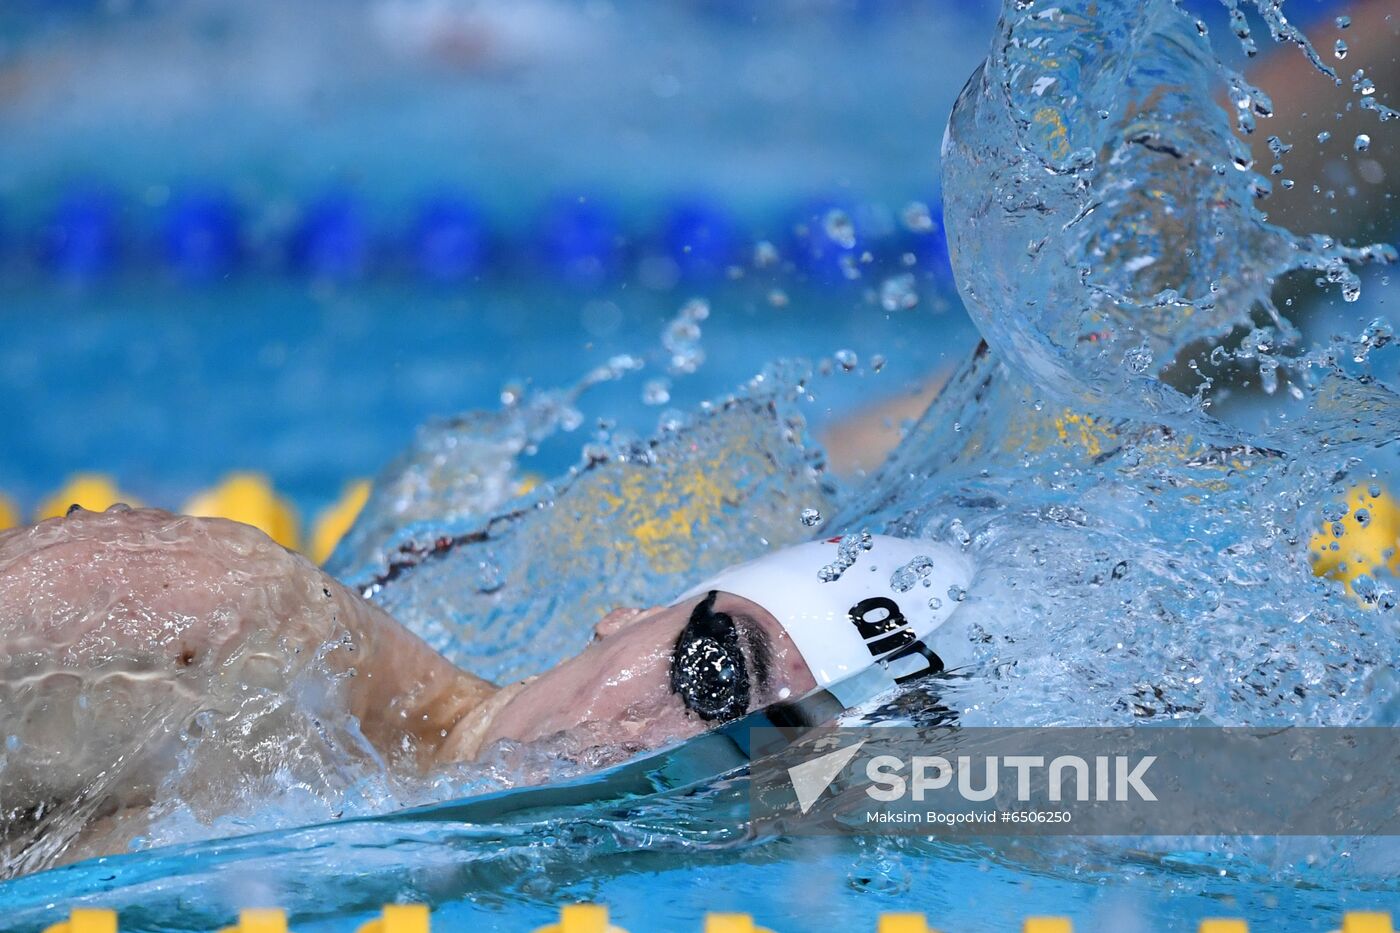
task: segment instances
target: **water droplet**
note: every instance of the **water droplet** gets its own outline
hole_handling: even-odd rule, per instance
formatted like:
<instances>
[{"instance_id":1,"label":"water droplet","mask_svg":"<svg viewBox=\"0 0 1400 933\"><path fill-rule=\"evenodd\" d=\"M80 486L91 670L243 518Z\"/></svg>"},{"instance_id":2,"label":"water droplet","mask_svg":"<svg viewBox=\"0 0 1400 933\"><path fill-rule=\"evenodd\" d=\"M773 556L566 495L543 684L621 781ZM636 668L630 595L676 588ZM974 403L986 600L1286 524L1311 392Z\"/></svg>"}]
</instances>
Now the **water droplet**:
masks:
<instances>
[{"instance_id":1,"label":"water droplet","mask_svg":"<svg viewBox=\"0 0 1400 933\"><path fill-rule=\"evenodd\" d=\"M1148 343L1145 341L1141 344L1124 352L1123 363L1135 374L1141 375L1149 369L1153 361L1153 353Z\"/></svg>"},{"instance_id":2,"label":"water droplet","mask_svg":"<svg viewBox=\"0 0 1400 933\"><path fill-rule=\"evenodd\" d=\"M912 201L905 206L902 213L902 219L906 228L912 232L923 233L929 232L935 229L935 224L927 204L917 201Z\"/></svg>"},{"instance_id":3,"label":"water droplet","mask_svg":"<svg viewBox=\"0 0 1400 933\"><path fill-rule=\"evenodd\" d=\"M837 544L837 559L819 570L818 577L822 582L832 582L838 579L854 564L861 553L870 550L873 545L873 538L870 531L842 535Z\"/></svg>"},{"instance_id":4,"label":"water droplet","mask_svg":"<svg viewBox=\"0 0 1400 933\"><path fill-rule=\"evenodd\" d=\"M1368 509L1362 508L1358 508L1354 514L1355 520L1363 527L1367 527L1371 522L1371 514Z\"/></svg>"},{"instance_id":5,"label":"water droplet","mask_svg":"<svg viewBox=\"0 0 1400 933\"><path fill-rule=\"evenodd\" d=\"M681 308L680 317L695 322L706 320L710 314L710 306L707 300L700 298L692 298Z\"/></svg>"},{"instance_id":6,"label":"water droplet","mask_svg":"<svg viewBox=\"0 0 1400 933\"><path fill-rule=\"evenodd\" d=\"M1356 151L1361 152L1367 151L1370 146L1371 140L1368 134L1363 133L1356 136L1354 144Z\"/></svg>"},{"instance_id":7,"label":"water droplet","mask_svg":"<svg viewBox=\"0 0 1400 933\"><path fill-rule=\"evenodd\" d=\"M880 293L881 306L888 312L892 312L911 309L917 306L919 301L916 285L916 280L912 272L891 276L882 283Z\"/></svg>"},{"instance_id":8,"label":"water droplet","mask_svg":"<svg viewBox=\"0 0 1400 933\"><path fill-rule=\"evenodd\" d=\"M1339 37L1334 44L1334 54L1337 59L1341 60L1346 58L1349 50L1347 43Z\"/></svg>"},{"instance_id":9,"label":"water droplet","mask_svg":"<svg viewBox=\"0 0 1400 933\"><path fill-rule=\"evenodd\" d=\"M848 349L842 349L837 351L833 355L835 360L840 367L846 372L850 372L854 370L858 364L858 357L854 352Z\"/></svg>"},{"instance_id":10,"label":"water droplet","mask_svg":"<svg viewBox=\"0 0 1400 933\"><path fill-rule=\"evenodd\" d=\"M816 508L804 508L801 512L800 517L801 523L807 527L814 527L820 523L822 519L821 513Z\"/></svg>"},{"instance_id":11,"label":"water droplet","mask_svg":"<svg viewBox=\"0 0 1400 933\"><path fill-rule=\"evenodd\" d=\"M828 238L845 249L853 249L856 244L856 235L854 225L848 215L840 209L832 209L827 212L823 219L823 228Z\"/></svg>"},{"instance_id":12,"label":"water droplet","mask_svg":"<svg viewBox=\"0 0 1400 933\"><path fill-rule=\"evenodd\" d=\"M708 314L708 304L692 302L686 304L668 324L662 335L662 345L670 355L668 368L672 373L683 374L693 373L704 363L704 352L700 345L701 329L698 322Z\"/></svg>"},{"instance_id":13,"label":"water droplet","mask_svg":"<svg viewBox=\"0 0 1400 933\"><path fill-rule=\"evenodd\" d=\"M958 542L961 547L966 548L972 543L972 537L963 524L960 519L954 519L948 526L950 535Z\"/></svg>"},{"instance_id":14,"label":"water droplet","mask_svg":"<svg viewBox=\"0 0 1400 933\"><path fill-rule=\"evenodd\" d=\"M686 424L686 415L678 409L671 408L662 412L658 419L658 429L663 433L675 433L681 430Z\"/></svg>"},{"instance_id":15,"label":"water droplet","mask_svg":"<svg viewBox=\"0 0 1400 933\"><path fill-rule=\"evenodd\" d=\"M948 598L955 602L961 602L966 600L967 596L967 591L963 588L955 584L949 587L947 594Z\"/></svg>"},{"instance_id":16,"label":"water droplet","mask_svg":"<svg viewBox=\"0 0 1400 933\"><path fill-rule=\"evenodd\" d=\"M1316 137L1318 143L1326 143L1331 137L1331 133L1325 130L1318 133Z\"/></svg>"},{"instance_id":17,"label":"water droplet","mask_svg":"<svg viewBox=\"0 0 1400 933\"><path fill-rule=\"evenodd\" d=\"M761 269L771 267L779 261L779 255L775 246L769 241L763 240L756 243L754 247L753 262L754 266Z\"/></svg>"},{"instance_id":18,"label":"water droplet","mask_svg":"<svg viewBox=\"0 0 1400 933\"><path fill-rule=\"evenodd\" d=\"M1321 515L1324 521L1336 523L1350 511L1349 504L1340 501L1326 503L1321 510Z\"/></svg>"},{"instance_id":19,"label":"water droplet","mask_svg":"<svg viewBox=\"0 0 1400 933\"><path fill-rule=\"evenodd\" d=\"M1336 17L1335 21L1336 25L1339 29L1346 29L1350 27L1351 23L1351 19L1349 16L1343 15Z\"/></svg>"},{"instance_id":20,"label":"water droplet","mask_svg":"<svg viewBox=\"0 0 1400 933\"><path fill-rule=\"evenodd\" d=\"M871 357L869 366L872 372L877 373L881 372L886 364L886 358L880 354L876 354Z\"/></svg>"},{"instance_id":21,"label":"water droplet","mask_svg":"<svg viewBox=\"0 0 1400 933\"><path fill-rule=\"evenodd\" d=\"M669 379L657 378L646 382L643 387L642 399L645 404L651 406L667 404L671 400Z\"/></svg>"},{"instance_id":22,"label":"water droplet","mask_svg":"<svg viewBox=\"0 0 1400 933\"><path fill-rule=\"evenodd\" d=\"M1266 394L1271 395L1275 394L1279 384L1277 372L1279 362L1272 358L1262 358L1259 363L1259 371L1261 387Z\"/></svg>"},{"instance_id":23,"label":"water droplet","mask_svg":"<svg viewBox=\"0 0 1400 933\"><path fill-rule=\"evenodd\" d=\"M853 254L842 254L838 259L838 264L844 277L848 280L854 281L860 277L860 271L858 266L857 259Z\"/></svg>"},{"instance_id":24,"label":"water droplet","mask_svg":"<svg viewBox=\"0 0 1400 933\"><path fill-rule=\"evenodd\" d=\"M935 568L934 560L926 556L921 555L915 557L907 564L896 569L890 580L890 586L896 592L902 593L907 592L920 583L927 584Z\"/></svg>"},{"instance_id":25,"label":"water droplet","mask_svg":"<svg viewBox=\"0 0 1400 933\"><path fill-rule=\"evenodd\" d=\"M505 574L493 561L481 561L477 569L477 588L482 593L492 593L503 587L505 583Z\"/></svg>"},{"instance_id":26,"label":"water droplet","mask_svg":"<svg viewBox=\"0 0 1400 933\"><path fill-rule=\"evenodd\" d=\"M928 604L929 608L933 610L937 610L941 608L942 604L942 600L936 596L929 599Z\"/></svg>"},{"instance_id":27,"label":"water droplet","mask_svg":"<svg viewBox=\"0 0 1400 933\"><path fill-rule=\"evenodd\" d=\"M789 303L789 298L786 292L781 289L775 288L768 293L767 299L770 305L775 308L785 308Z\"/></svg>"}]
</instances>

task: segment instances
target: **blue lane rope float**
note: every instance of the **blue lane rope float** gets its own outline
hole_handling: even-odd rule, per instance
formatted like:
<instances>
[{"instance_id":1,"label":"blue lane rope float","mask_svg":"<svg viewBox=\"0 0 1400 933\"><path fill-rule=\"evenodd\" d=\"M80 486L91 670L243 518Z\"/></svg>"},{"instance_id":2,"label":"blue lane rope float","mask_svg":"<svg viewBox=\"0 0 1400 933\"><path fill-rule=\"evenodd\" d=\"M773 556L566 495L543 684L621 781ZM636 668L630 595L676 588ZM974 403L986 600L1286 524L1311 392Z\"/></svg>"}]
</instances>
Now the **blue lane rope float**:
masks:
<instances>
[{"instance_id":1,"label":"blue lane rope float","mask_svg":"<svg viewBox=\"0 0 1400 933\"><path fill-rule=\"evenodd\" d=\"M343 282L360 279L370 271L371 255L371 234L360 204L350 193L337 191L322 196L309 204L291 237L288 253L291 268L313 279Z\"/></svg>"},{"instance_id":2,"label":"blue lane rope float","mask_svg":"<svg viewBox=\"0 0 1400 933\"><path fill-rule=\"evenodd\" d=\"M523 271L569 286L595 288L622 280L660 258L671 272L642 278L664 286L714 283L754 263L758 244L776 245L780 269L825 285L862 280L869 286L874 275L911 272L951 291L952 281L938 200L925 198L887 207L852 197L807 201L751 227L740 223L736 212L716 198L694 195L664 198L647 211L628 216L595 192L573 192L547 200L525 230L508 231L464 192L442 187L423 197L398 229L386 229L351 189L335 189L307 199L291 218L269 223L277 210L244 202L216 183L179 187L157 208L105 186L82 182L62 193L33 232L7 231L0 253L25 248L38 269L63 282L95 283L116 275L162 269L184 285L205 286L245 274L284 274L317 281L352 282L383 274L409 275L429 284L458 285Z\"/></svg>"},{"instance_id":3,"label":"blue lane rope float","mask_svg":"<svg viewBox=\"0 0 1400 933\"><path fill-rule=\"evenodd\" d=\"M537 928L533 933L628 933L611 922L607 908L597 904L576 904L562 907L557 922ZM425 904L386 905L379 916L358 926L355 933L431 933L432 922L429 909ZM43 933L119 933L118 915L111 910L78 908L72 910L67 920L49 926ZM223 928L217 933L290 933L286 913L279 909L258 908L241 910L235 924ZM712 911L705 916L702 926L704 933L774 933L756 924L750 914ZM1383 912L1350 911L1344 914L1340 933L1394 933L1391 914ZM924 914L907 912L878 914L876 933L934 933ZM1064 916L1039 916L1026 918L1021 925L1021 933L1073 933L1072 921ZM1249 933L1246 920L1233 918L1208 918L1198 922L1197 933Z\"/></svg>"},{"instance_id":4,"label":"blue lane rope float","mask_svg":"<svg viewBox=\"0 0 1400 933\"><path fill-rule=\"evenodd\" d=\"M706 282L721 278L730 266L743 261L737 223L722 205L696 197L675 201L667 210L663 219L659 245L661 254L675 263L680 279L687 282Z\"/></svg>"},{"instance_id":5,"label":"blue lane rope float","mask_svg":"<svg viewBox=\"0 0 1400 933\"><path fill-rule=\"evenodd\" d=\"M466 198L452 194L442 194L428 198L421 204L409 238L408 250L418 273L428 281L447 284L468 281L482 274L487 266L490 236L486 220L482 212Z\"/></svg>"},{"instance_id":6,"label":"blue lane rope float","mask_svg":"<svg viewBox=\"0 0 1400 933\"><path fill-rule=\"evenodd\" d=\"M59 200L38 232L36 250L40 263L58 279L83 282L100 278L115 270L121 252L122 234L116 197L105 189L84 185L69 191Z\"/></svg>"},{"instance_id":7,"label":"blue lane rope float","mask_svg":"<svg viewBox=\"0 0 1400 933\"><path fill-rule=\"evenodd\" d=\"M174 197L168 207L162 237L163 257L171 269L183 280L199 283L218 279L236 272L244 253L240 215L236 203L222 191L187 191Z\"/></svg>"},{"instance_id":8,"label":"blue lane rope float","mask_svg":"<svg viewBox=\"0 0 1400 933\"><path fill-rule=\"evenodd\" d=\"M548 202L538 219L537 248L544 265L567 284L584 287L595 287L613 278L620 270L623 260L624 235L613 209L603 201L586 195L572 196L561 195Z\"/></svg>"}]
</instances>

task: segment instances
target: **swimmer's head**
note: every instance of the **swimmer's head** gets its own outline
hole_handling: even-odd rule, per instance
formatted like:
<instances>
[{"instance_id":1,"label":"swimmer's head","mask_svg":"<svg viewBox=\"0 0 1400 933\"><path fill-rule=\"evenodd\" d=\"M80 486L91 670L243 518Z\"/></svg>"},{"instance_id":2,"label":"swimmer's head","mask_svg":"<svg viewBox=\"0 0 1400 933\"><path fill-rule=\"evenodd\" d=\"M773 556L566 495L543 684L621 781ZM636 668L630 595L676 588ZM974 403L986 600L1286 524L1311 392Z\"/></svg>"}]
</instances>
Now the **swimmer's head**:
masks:
<instances>
[{"instance_id":1,"label":"swimmer's head","mask_svg":"<svg viewBox=\"0 0 1400 933\"><path fill-rule=\"evenodd\" d=\"M862 542L843 545L840 537L794 546L724 571L683 594L683 601L714 590L744 597L768 610L794 643L816 681L821 686L832 686L880 662L900 678L928 672L929 665L942 666L924 642L952 613L957 603L949 594L968 587L973 571L967 558L947 545L868 534Z\"/></svg>"},{"instance_id":2,"label":"swimmer's head","mask_svg":"<svg viewBox=\"0 0 1400 933\"><path fill-rule=\"evenodd\" d=\"M532 681L499 710L485 736L486 743L501 738L530 741L590 726L603 739L631 748L651 748L696 734L760 709L803 696L818 687L833 688L876 665L889 672L889 681L940 671L942 662L929 640L958 605L948 591L969 586L972 566L964 556L943 544L874 536L854 551L855 563L845 568L837 538L795 546L727 570L687 591L669 607L611 612L597 627L595 641L582 652Z\"/></svg>"}]
</instances>

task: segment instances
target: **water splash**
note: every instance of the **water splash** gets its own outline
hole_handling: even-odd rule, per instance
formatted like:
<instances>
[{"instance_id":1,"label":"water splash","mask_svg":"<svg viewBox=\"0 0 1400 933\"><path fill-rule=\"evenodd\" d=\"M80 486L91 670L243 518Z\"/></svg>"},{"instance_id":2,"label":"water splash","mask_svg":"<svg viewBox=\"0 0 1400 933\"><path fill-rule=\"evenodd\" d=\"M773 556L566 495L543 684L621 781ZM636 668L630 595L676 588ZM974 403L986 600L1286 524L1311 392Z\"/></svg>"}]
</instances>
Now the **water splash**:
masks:
<instances>
[{"instance_id":1,"label":"water splash","mask_svg":"<svg viewBox=\"0 0 1400 933\"><path fill-rule=\"evenodd\" d=\"M1256 203L1269 192L1269 182L1256 172L1243 138L1274 111L1267 95L1220 62L1197 22L1171 3L1157 2L1126 10L1085 3L1012 5L1004 12L991 56L961 93L943 143L945 202L951 254L962 294L985 339L1029 380L1071 404L1156 420L1186 418L1207 396L1178 391L1152 372L1123 361L1150 358L1160 370L1196 342L1219 343L1237 328L1252 328L1257 315L1277 331L1282 348L1296 348L1300 336L1271 301L1273 284L1294 269L1318 273L1351 300L1360 291L1353 265L1396 257L1388 245L1345 247L1325 237L1301 236L1269 223ZM1257 5L1276 39L1296 44L1322 73L1335 76L1276 4ZM1240 8L1230 0L1230 13L1244 23ZM1247 25L1235 31L1250 44Z\"/></svg>"},{"instance_id":2,"label":"water splash","mask_svg":"<svg viewBox=\"0 0 1400 933\"><path fill-rule=\"evenodd\" d=\"M1277 279L1300 269L1355 297L1357 263L1394 258L1389 247L1349 247L1268 224L1257 206L1269 189L1240 140L1273 112L1268 97L1220 64L1198 24L1166 0L1118 5L1008 1L989 59L963 91L945 142L947 220L960 287L989 344L967 362L886 465L852 490L834 488L804 432L799 409L811 375L783 366L690 419L668 412L656 437L601 442L569 476L522 492L518 456L545 435L577 423L576 392L510 396L508 410L439 424L381 479L371 508L337 559L337 568L447 654L489 677L528 674L574 649L611 604L662 602L700 575L808 535L804 509L844 532L837 575L859 561L863 530L944 541L966 551L979 569L971 588L927 595L930 606L957 600L949 675L853 713L871 720L980 725L1159 724L1398 724L1400 705L1395 582L1383 565L1349 587L1313 573L1312 536L1350 519L1370 528L1378 519L1343 506L1354 486L1380 489L1395 473L1400 404L1368 367L1394 337L1386 321L1314 347L1271 301ZM459 890L530 898L526 877L599 877L615 864L697 873L722 863L771 862L805 878L814 863L890 906L924 907L908 869L936 862L940 873L975 858L1047 876L1142 880L1168 891L1269 900L1299 889L1323 891L1299 925L1310 924L1345 891L1395 892L1396 849L1388 840L1157 840L1133 846L1029 843L971 847L907 840L835 840L817 853L795 841L751 839L743 830L741 777L729 773L685 792L560 808L532 823L375 821L201 848L200 854L333 876L327 850L385 859L371 898L432 867L460 873ZM1227 424L1208 411L1222 390L1208 368L1253 366L1271 397L1292 400L1288 415L1263 428ZM430 799L502 786L540 763L509 747L483 776L454 775L422 791ZM1331 74L1275 3L1259 5L1271 32ZM1185 353L1205 361L1183 392L1160 375ZM42 877L9 893L43 904L59 881ZM164 866L160 855L129 872L131 898ZM665 349L685 360L693 331L682 318ZM1245 52L1257 49L1240 6L1226 3ZM892 570L898 588L920 586L918 562ZM850 901L841 919L865 923L868 901ZM827 236L845 238L847 221L827 215ZM107 868L93 868L85 884L104 889ZM320 888L302 902L324 910Z\"/></svg>"}]
</instances>

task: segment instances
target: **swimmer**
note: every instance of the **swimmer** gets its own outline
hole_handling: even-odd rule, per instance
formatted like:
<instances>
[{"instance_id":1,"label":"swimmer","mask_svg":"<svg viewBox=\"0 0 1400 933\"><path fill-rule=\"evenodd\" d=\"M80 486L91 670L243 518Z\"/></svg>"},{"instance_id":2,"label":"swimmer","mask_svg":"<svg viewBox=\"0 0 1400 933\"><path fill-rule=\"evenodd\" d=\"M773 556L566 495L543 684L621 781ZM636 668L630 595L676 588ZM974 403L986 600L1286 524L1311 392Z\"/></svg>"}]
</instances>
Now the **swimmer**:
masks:
<instances>
[{"instance_id":1,"label":"swimmer","mask_svg":"<svg viewBox=\"0 0 1400 933\"><path fill-rule=\"evenodd\" d=\"M152 806L162 780L180 764L193 735L237 718L251 697L289 694L294 683L337 682L336 710L357 721L361 735L388 767L419 774L451 762L473 761L502 740L526 743L569 736L577 748L607 745L633 753L679 741L766 707L791 701L878 665L919 674L941 669L934 636L956 604L928 597L971 582L968 560L944 545L876 536L854 565L833 582L820 582L821 569L837 561L836 539L799 545L724 571L661 608L613 610L597 624L592 642L579 654L528 680L499 687L454 666L380 609L249 525L118 506L101 513L83 511L0 534L0 737L0 842L55 807L83 801L94 824ZM227 728L228 742L245 744L210 770L210 781L235 780L240 769L269 768L296 740L294 718L270 718L251 737ZM890 588L891 573L918 557L921 580L904 594ZM103 851L104 843L74 844L85 857Z\"/></svg>"}]
</instances>

